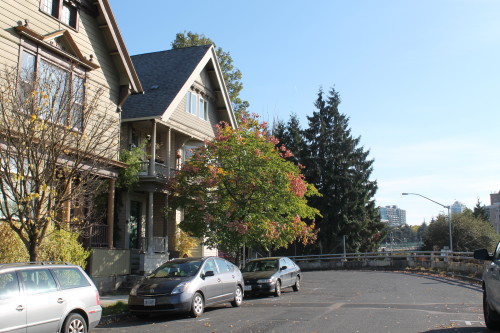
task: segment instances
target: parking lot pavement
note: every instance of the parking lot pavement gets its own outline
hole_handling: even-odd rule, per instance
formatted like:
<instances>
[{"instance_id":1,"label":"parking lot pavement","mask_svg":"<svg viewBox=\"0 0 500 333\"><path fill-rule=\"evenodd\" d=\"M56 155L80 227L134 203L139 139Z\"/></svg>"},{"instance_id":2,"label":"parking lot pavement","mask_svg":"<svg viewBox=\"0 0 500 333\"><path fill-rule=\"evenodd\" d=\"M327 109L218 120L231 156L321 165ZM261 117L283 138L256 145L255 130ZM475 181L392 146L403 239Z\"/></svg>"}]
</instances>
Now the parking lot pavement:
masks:
<instances>
[{"instance_id":1,"label":"parking lot pavement","mask_svg":"<svg viewBox=\"0 0 500 333\"><path fill-rule=\"evenodd\" d=\"M402 272L352 271L318 271L316 272L304 272L304 279L300 292L295 292L289 289L284 291L281 297L276 297L263 295L244 299L242 307L234 308L227 304L209 308L198 318L191 318L185 314L158 314L146 320L141 320L132 316L127 316L118 321L103 322L101 326L95 329L95 333L133 333L140 332L161 333L165 332L202 333L220 332L243 333L271 332L278 333L302 333L306 332L331 333L385 333L389 332L422 333L484 333L489 332L485 326L482 311L482 286L443 277L410 274Z\"/></svg>"}]
</instances>

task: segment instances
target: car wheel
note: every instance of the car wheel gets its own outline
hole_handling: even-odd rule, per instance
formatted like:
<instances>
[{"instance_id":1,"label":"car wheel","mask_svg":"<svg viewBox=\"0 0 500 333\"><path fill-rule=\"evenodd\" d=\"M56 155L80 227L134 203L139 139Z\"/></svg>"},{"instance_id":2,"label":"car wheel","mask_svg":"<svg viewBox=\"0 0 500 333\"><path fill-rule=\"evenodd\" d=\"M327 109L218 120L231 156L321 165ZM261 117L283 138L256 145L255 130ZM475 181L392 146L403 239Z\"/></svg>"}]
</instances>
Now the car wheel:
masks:
<instances>
[{"instance_id":1,"label":"car wheel","mask_svg":"<svg viewBox=\"0 0 500 333\"><path fill-rule=\"evenodd\" d=\"M296 293L297 292L300 290L300 278L298 275L296 278L295 284L293 285L293 289Z\"/></svg>"},{"instance_id":2,"label":"car wheel","mask_svg":"<svg viewBox=\"0 0 500 333\"><path fill-rule=\"evenodd\" d=\"M280 297L281 293L281 284L280 280L277 280L275 288L274 295L276 297Z\"/></svg>"},{"instance_id":3,"label":"car wheel","mask_svg":"<svg viewBox=\"0 0 500 333\"><path fill-rule=\"evenodd\" d=\"M484 289L483 294L483 311L486 327L492 330L496 330L500 329L500 315L493 309L492 309L488 303L488 297L486 292Z\"/></svg>"},{"instance_id":4,"label":"car wheel","mask_svg":"<svg viewBox=\"0 0 500 333\"><path fill-rule=\"evenodd\" d=\"M237 286L235 292L234 296L235 295L234 299L231 303L231 304L233 307L237 307L241 306L243 298L243 294L240 286Z\"/></svg>"},{"instance_id":5,"label":"car wheel","mask_svg":"<svg viewBox=\"0 0 500 333\"><path fill-rule=\"evenodd\" d=\"M74 313L70 313L66 319L65 320L62 333L87 333L87 327L86 323L84 319L81 315Z\"/></svg>"},{"instance_id":6,"label":"car wheel","mask_svg":"<svg viewBox=\"0 0 500 333\"><path fill-rule=\"evenodd\" d=\"M192 317L199 317L204 311L204 300L202 295L198 292L197 291L194 295L192 300L191 311L190 313Z\"/></svg>"}]
</instances>

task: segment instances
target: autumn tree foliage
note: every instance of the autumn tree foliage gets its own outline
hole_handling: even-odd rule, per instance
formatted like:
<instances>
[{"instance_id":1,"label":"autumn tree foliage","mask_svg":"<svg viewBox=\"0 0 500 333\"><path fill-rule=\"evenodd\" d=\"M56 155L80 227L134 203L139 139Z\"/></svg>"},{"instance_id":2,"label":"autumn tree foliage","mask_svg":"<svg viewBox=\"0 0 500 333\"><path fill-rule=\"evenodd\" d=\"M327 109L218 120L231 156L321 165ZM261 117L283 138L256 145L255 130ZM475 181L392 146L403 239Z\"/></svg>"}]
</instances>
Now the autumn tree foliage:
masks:
<instances>
[{"instance_id":1,"label":"autumn tree foliage","mask_svg":"<svg viewBox=\"0 0 500 333\"><path fill-rule=\"evenodd\" d=\"M285 247L297 239L304 243L313 242L317 236L313 223L309 222L319 215L318 211L308 205L308 197L319 195L315 187L305 181L300 167L286 160L292 153L285 147L277 145L278 141L274 137L268 136L267 123L259 123L257 115L244 114L241 118L238 127L234 128L225 123L217 124L217 133L215 139L206 142L204 147L195 149L192 156L170 182L168 188L171 193L172 209L183 208L184 218L180 225L181 229L193 236L203 239L205 244L233 254L244 245L267 250Z\"/></svg>"}]
</instances>

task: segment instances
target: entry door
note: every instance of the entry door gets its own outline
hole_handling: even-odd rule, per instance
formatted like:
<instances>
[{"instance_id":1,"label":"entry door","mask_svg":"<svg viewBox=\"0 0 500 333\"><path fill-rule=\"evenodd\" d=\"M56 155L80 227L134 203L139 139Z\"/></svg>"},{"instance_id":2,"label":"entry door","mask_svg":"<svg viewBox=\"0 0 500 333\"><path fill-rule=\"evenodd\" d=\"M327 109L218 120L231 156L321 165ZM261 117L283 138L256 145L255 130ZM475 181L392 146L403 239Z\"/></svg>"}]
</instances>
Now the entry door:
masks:
<instances>
[{"instance_id":1,"label":"entry door","mask_svg":"<svg viewBox=\"0 0 500 333\"><path fill-rule=\"evenodd\" d=\"M14 273L8 273L0 274L0 330L4 330L15 333L26 333L26 305L25 298L20 293L17 275Z\"/></svg>"},{"instance_id":2,"label":"entry door","mask_svg":"<svg viewBox=\"0 0 500 333\"><path fill-rule=\"evenodd\" d=\"M139 241L140 231L141 207L141 203L137 201L131 201L130 206L130 214L129 231L130 249L139 249L140 242Z\"/></svg>"}]
</instances>

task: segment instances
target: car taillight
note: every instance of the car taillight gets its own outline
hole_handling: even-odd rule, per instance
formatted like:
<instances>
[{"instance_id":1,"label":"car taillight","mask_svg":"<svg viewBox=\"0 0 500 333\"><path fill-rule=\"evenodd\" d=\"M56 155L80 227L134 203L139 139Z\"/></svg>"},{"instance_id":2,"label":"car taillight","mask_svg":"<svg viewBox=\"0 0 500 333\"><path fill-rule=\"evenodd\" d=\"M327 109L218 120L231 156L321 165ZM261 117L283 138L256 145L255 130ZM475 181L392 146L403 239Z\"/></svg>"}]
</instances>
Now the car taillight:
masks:
<instances>
[{"instance_id":1,"label":"car taillight","mask_svg":"<svg viewBox=\"0 0 500 333\"><path fill-rule=\"evenodd\" d=\"M100 299L98 291L96 289L96 305L102 305L100 303Z\"/></svg>"}]
</instances>

